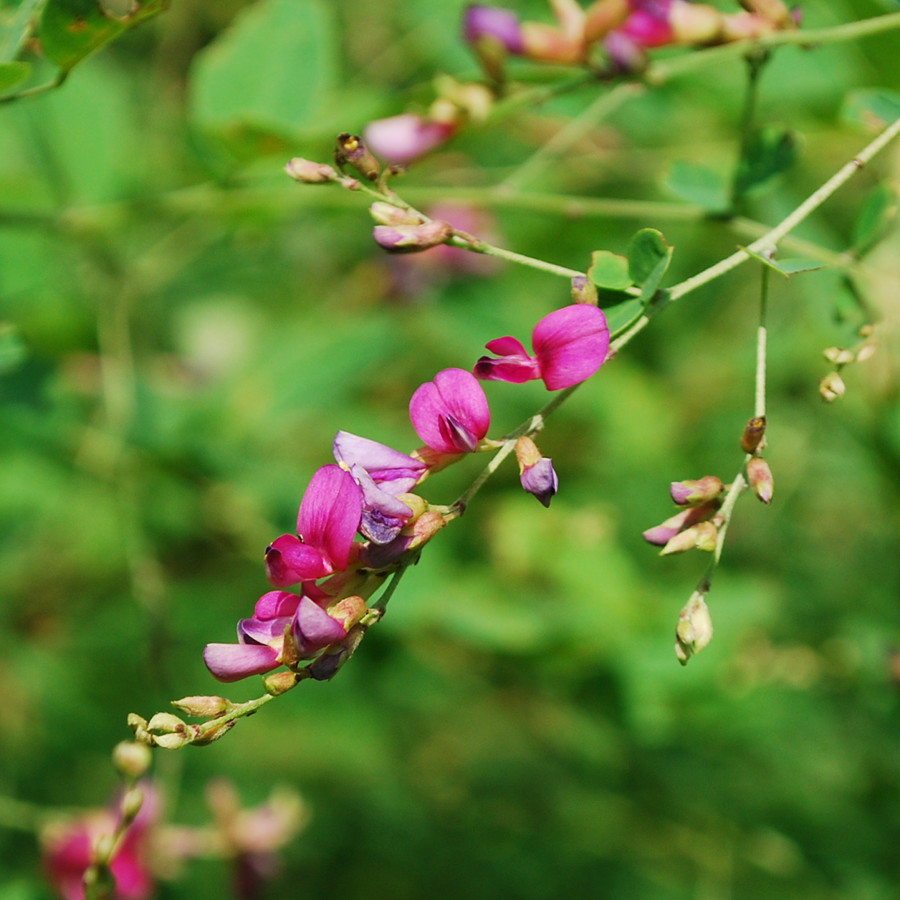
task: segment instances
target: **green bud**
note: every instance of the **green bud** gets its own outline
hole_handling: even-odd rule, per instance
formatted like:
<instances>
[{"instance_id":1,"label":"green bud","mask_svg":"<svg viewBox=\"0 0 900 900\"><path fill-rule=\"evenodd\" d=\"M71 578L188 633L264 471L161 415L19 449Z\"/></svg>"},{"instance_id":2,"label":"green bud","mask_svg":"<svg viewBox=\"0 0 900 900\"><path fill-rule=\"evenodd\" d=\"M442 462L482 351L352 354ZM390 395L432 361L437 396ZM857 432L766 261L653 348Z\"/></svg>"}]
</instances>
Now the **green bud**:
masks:
<instances>
[{"instance_id":1,"label":"green bud","mask_svg":"<svg viewBox=\"0 0 900 900\"><path fill-rule=\"evenodd\" d=\"M713 635L713 628L710 615L703 593L696 591L691 597L680 613L676 631L675 653L680 663L685 666L689 659L709 644Z\"/></svg>"},{"instance_id":2,"label":"green bud","mask_svg":"<svg viewBox=\"0 0 900 900\"><path fill-rule=\"evenodd\" d=\"M188 716L202 718L214 718L222 715L230 710L234 705L228 700L219 696L201 696L187 696L179 700L171 701L172 705Z\"/></svg>"},{"instance_id":3,"label":"green bud","mask_svg":"<svg viewBox=\"0 0 900 900\"><path fill-rule=\"evenodd\" d=\"M121 810L123 818L127 822L132 822L142 808L144 800L144 793L139 787L134 787L125 792L121 802Z\"/></svg>"},{"instance_id":4,"label":"green bud","mask_svg":"<svg viewBox=\"0 0 900 900\"><path fill-rule=\"evenodd\" d=\"M301 678L299 674L292 671L279 671L268 675L263 680L263 684L267 693L274 696L278 696L293 688Z\"/></svg>"},{"instance_id":5,"label":"green bud","mask_svg":"<svg viewBox=\"0 0 900 900\"><path fill-rule=\"evenodd\" d=\"M122 741L115 746L112 757L115 768L124 777L135 781L146 773L152 763L152 752L146 743L142 743L130 741Z\"/></svg>"},{"instance_id":6,"label":"green bud","mask_svg":"<svg viewBox=\"0 0 900 900\"><path fill-rule=\"evenodd\" d=\"M164 733L180 733L185 731L187 726L185 722L176 716L169 713L161 712L154 715L147 724L148 730Z\"/></svg>"}]
</instances>

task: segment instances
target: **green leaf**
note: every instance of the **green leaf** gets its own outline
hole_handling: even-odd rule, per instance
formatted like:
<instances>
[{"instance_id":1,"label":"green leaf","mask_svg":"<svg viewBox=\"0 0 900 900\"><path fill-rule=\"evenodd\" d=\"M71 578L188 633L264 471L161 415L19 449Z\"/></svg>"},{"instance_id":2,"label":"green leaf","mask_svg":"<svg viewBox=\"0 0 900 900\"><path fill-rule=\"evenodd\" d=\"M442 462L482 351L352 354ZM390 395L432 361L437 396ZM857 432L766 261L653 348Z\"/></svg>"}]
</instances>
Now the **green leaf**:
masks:
<instances>
[{"instance_id":1,"label":"green leaf","mask_svg":"<svg viewBox=\"0 0 900 900\"><path fill-rule=\"evenodd\" d=\"M126 17L112 17L104 12L98 0L48 0L41 17L40 32L41 45L45 55L65 72L70 71L79 61L142 22L162 12L167 8L169 0L146 0L134 3L134 12Z\"/></svg>"},{"instance_id":2,"label":"green leaf","mask_svg":"<svg viewBox=\"0 0 900 900\"><path fill-rule=\"evenodd\" d=\"M633 282L641 287L641 300L646 303L656 292L669 265L674 249L666 241L662 233L654 229L647 228L639 231L631 238L627 251L629 274Z\"/></svg>"},{"instance_id":3,"label":"green leaf","mask_svg":"<svg viewBox=\"0 0 900 900\"><path fill-rule=\"evenodd\" d=\"M775 127L762 128L751 138L744 156L738 167L735 182L736 193L741 196L750 190L760 186L787 169L794 163L797 153L796 141L790 131Z\"/></svg>"},{"instance_id":4,"label":"green leaf","mask_svg":"<svg viewBox=\"0 0 900 900\"><path fill-rule=\"evenodd\" d=\"M855 221L853 231L853 249L855 254L860 257L870 251L881 238L897 216L897 190L887 182L878 185L872 190L863 205Z\"/></svg>"},{"instance_id":5,"label":"green leaf","mask_svg":"<svg viewBox=\"0 0 900 900\"><path fill-rule=\"evenodd\" d=\"M755 252L746 247L741 247L748 255L787 278L797 274L824 269L828 264L821 261L809 258L795 257L776 260Z\"/></svg>"},{"instance_id":6,"label":"green leaf","mask_svg":"<svg viewBox=\"0 0 900 900\"><path fill-rule=\"evenodd\" d=\"M615 337L622 332L644 313L644 304L637 298L630 298L605 311L607 322L611 336Z\"/></svg>"},{"instance_id":7,"label":"green leaf","mask_svg":"<svg viewBox=\"0 0 900 900\"><path fill-rule=\"evenodd\" d=\"M191 101L192 114L200 124L214 130L226 131L245 125L290 135L313 123L319 114L328 110L331 91L337 80L334 22L330 7L318 0L263 0L245 10L232 26L197 56L192 73L193 87Z\"/></svg>"},{"instance_id":8,"label":"green leaf","mask_svg":"<svg viewBox=\"0 0 900 900\"><path fill-rule=\"evenodd\" d=\"M622 290L633 283L629 274L629 263L628 259L620 255L604 250L599 250L592 253L592 262L587 274L590 280L597 286L614 290Z\"/></svg>"},{"instance_id":9,"label":"green leaf","mask_svg":"<svg viewBox=\"0 0 900 900\"><path fill-rule=\"evenodd\" d=\"M27 79L31 71L31 65L25 62L0 62L0 93L5 92L16 86Z\"/></svg>"},{"instance_id":10,"label":"green leaf","mask_svg":"<svg viewBox=\"0 0 900 900\"><path fill-rule=\"evenodd\" d=\"M25 0L19 4L14 13L10 14L4 12L0 17L0 62L11 62L15 59L31 32L33 16L43 0Z\"/></svg>"},{"instance_id":11,"label":"green leaf","mask_svg":"<svg viewBox=\"0 0 900 900\"><path fill-rule=\"evenodd\" d=\"M850 92L845 99L842 111L843 119L853 125L860 125L870 131L879 131L900 117L900 95L896 91L880 88L869 88Z\"/></svg>"},{"instance_id":12,"label":"green leaf","mask_svg":"<svg viewBox=\"0 0 900 900\"><path fill-rule=\"evenodd\" d=\"M712 212L720 212L727 209L729 203L728 188L724 178L718 173L703 165L683 160L678 160L673 163L666 181L666 187L676 195L689 202L694 203Z\"/></svg>"}]
</instances>

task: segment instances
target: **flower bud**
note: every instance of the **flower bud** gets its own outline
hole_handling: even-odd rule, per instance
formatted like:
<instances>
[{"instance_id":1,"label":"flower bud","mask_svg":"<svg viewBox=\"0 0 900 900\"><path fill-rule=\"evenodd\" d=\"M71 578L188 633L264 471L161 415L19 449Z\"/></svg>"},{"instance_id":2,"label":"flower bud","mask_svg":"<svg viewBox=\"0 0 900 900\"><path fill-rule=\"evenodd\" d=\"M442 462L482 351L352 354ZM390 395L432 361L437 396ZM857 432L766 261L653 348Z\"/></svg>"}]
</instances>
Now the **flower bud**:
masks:
<instances>
[{"instance_id":1,"label":"flower bud","mask_svg":"<svg viewBox=\"0 0 900 900\"><path fill-rule=\"evenodd\" d=\"M377 224L388 226L417 225L423 224L421 217L411 211L383 201L376 201L370 207L370 214Z\"/></svg>"},{"instance_id":2,"label":"flower bud","mask_svg":"<svg viewBox=\"0 0 900 900\"><path fill-rule=\"evenodd\" d=\"M122 817L127 822L132 822L142 808L144 801L144 791L138 787L133 787L126 791L122 798L120 806Z\"/></svg>"},{"instance_id":3,"label":"flower bud","mask_svg":"<svg viewBox=\"0 0 900 900\"><path fill-rule=\"evenodd\" d=\"M822 378L819 385L819 393L826 402L831 402L842 397L845 394L846 386L840 374L836 371L830 373Z\"/></svg>"},{"instance_id":4,"label":"flower bud","mask_svg":"<svg viewBox=\"0 0 900 900\"><path fill-rule=\"evenodd\" d=\"M596 287L590 279L585 275L576 275L571 280L571 294L573 302L592 305L597 305L598 295Z\"/></svg>"},{"instance_id":5,"label":"flower bud","mask_svg":"<svg viewBox=\"0 0 900 900\"><path fill-rule=\"evenodd\" d=\"M674 39L679 42L693 44L703 44L712 42L718 39L723 25L723 15L716 9L706 4L673 3L670 14L669 21Z\"/></svg>"},{"instance_id":6,"label":"flower bud","mask_svg":"<svg viewBox=\"0 0 900 900\"><path fill-rule=\"evenodd\" d=\"M602 38L625 21L630 11L628 0L597 0L585 10L583 33L585 42L589 44Z\"/></svg>"},{"instance_id":7,"label":"flower bud","mask_svg":"<svg viewBox=\"0 0 900 900\"><path fill-rule=\"evenodd\" d=\"M374 238L379 245L389 252L400 253L418 252L445 243L452 237L454 230L449 223L438 221L431 221L417 225L376 225L373 230Z\"/></svg>"},{"instance_id":8,"label":"flower bud","mask_svg":"<svg viewBox=\"0 0 900 900\"><path fill-rule=\"evenodd\" d=\"M202 718L214 718L222 715L230 710L233 705L229 700L219 696L191 696L170 702L187 716Z\"/></svg>"},{"instance_id":9,"label":"flower bud","mask_svg":"<svg viewBox=\"0 0 900 900\"><path fill-rule=\"evenodd\" d=\"M348 596L340 600L334 605L328 608L328 614L334 619L343 625L347 632L366 614L367 610L365 602L361 596Z\"/></svg>"},{"instance_id":10,"label":"flower bud","mask_svg":"<svg viewBox=\"0 0 900 900\"><path fill-rule=\"evenodd\" d=\"M284 167L287 174L292 178L300 182L310 184L327 183L338 179L338 173L329 165L318 163L298 157L294 157Z\"/></svg>"},{"instance_id":11,"label":"flower bud","mask_svg":"<svg viewBox=\"0 0 900 900\"><path fill-rule=\"evenodd\" d=\"M267 693L274 696L278 696L293 688L301 679L298 673L283 670L268 675L263 680L263 684Z\"/></svg>"},{"instance_id":12,"label":"flower bud","mask_svg":"<svg viewBox=\"0 0 900 900\"><path fill-rule=\"evenodd\" d=\"M763 416L757 416L748 420L741 437L741 446L745 453L751 454L756 452L763 440L765 434L766 424L766 418Z\"/></svg>"},{"instance_id":13,"label":"flower bud","mask_svg":"<svg viewBox=\"0 0 900 900\"><path fill-rule=\"evenodd\" d=\"M853 362L855 358L854 352L844 348L835 347L826 348L823 352L823 355L827 360L836 365L845 365Z\"/></svg>"},{"instance_id":14,"label":"flower bud","mask_svg":"<svg viewBox=\"0 0 900 900\"><path fill-rule=\"evenodd\" d=\"M718 497L723 489L723 482L716 476L706 476L697 480L686 480L678 482L672 482L670 486L670 492L673 502L680 506L699 506Z\"/></svg>"},{"instance_id":15,"label":"flower bud","mask_svg":"<svg viewBox=\"0 0 900 900\"><path fill-rule=\"evenodd\" d=\"M761 457L754 457L747 462L747 480L758 499L767 504L771 502L774 488L774 483L769 464Z\"/></svg>"},{"instance_id":16,"label":"flower bud","mask_svg":"<svg viewBox=\"0 0 900 900\"><path fill-rule=\"evenodd\" d=\"M703 594L698 591L694 593L679 615L679 619L676 629L676 637L675 652L680 664L686 665L690 657L701 651L711 641L713 634L713 628L708 608Z\"/></svg>"},{"instance_id":17,"label":"flower bud","mask_svg":"<svg viewBox=\"0 0 900 900\"><path fill-rule=\"evenodd\" d=\"M213 723L203 726L201 731L199 726L191 726L197 730L189 742L197 746L206 746L218 740L233 727L236 725L237 719L233 719L220 722L213 721Z\"/></svg>"},{"instance_id":18,"label":"flower bud","mask_svg":"<svg viewBox=\"0 0 900 900\"><path fill-rule=\"evenodd\" d=\"M148 730L163 733L179 733L184 732L187 726L185 722L176 716L169 713L161 712L155 714L150 720L147 725Z\"/></svg>"},{"instance_id":19,"label":"flower bud","mask_svg":"<svg viewBox=\"0 0 900 900\"><path fill-rule=\"evenodd\" d=\"M335 160L339 168L349 164L367 179L374 181L380 173L380 164L359 136L343 133L338 136L335 151Z\"/></svg>"},{"instance_id":20,"label":"flower bud","mask_svg":"<svg viewBox=\"0 0 900 900\"><path fill-rule=\"evenodd\" d=\"M856 353L856 361L860 363L864 362L871 358L875 353L877 349L877 344L873 341L868 341L861 346Z\"/></svg>"},{"instance_id":21,"label":"flower bud","mask_svg":"<svg viewBox=\"0 0 900 900\"><path fill-rule=\"evenodd\" d=\"M721 504L717 498L697 506L684 509L660 524L643 532L644 539L649 543L660 546L664 546L675 536L680 532L700 522L710 519L718 510Z\"/></svg>"},{"instance_id":22,"label":"flower bud","mask_svg":"<svg viewBox=\"0 0 900 900\"><path fill-rule=\"evenodd\" d=\"M668 555L687 551L693 549L698 549L712 552L717 544L718 530L715 524L710 521L703 521L681 531L669 540L660 552L660 555Z\"/></svg>"},{"instance_id":23,"label":"flower bud","mask_svg":"<svg viewBox=\"0 0 900 900\"><path fill-rule=\"evenodd\" d=\"M131 780L135 780L145 775L152 762L152 752L146 744L129 741L122 741L116 745L113 751L113 763L117 771L124 777Z\"/></svg>"},{"instance_id":24,"label":"flower bud","mask_svg":"<svg viewBox=\"0 0 900 900\"><path fill-rule=\"evenodd\" d=\"M542 456L534 441L530 437L522 436L516 441L515 450L519 466L521 483L524 490L537 498L545 507L549 507L552 498L558 490L558 479L552 464L552 460Z\"/></svg>"}]
</instances>

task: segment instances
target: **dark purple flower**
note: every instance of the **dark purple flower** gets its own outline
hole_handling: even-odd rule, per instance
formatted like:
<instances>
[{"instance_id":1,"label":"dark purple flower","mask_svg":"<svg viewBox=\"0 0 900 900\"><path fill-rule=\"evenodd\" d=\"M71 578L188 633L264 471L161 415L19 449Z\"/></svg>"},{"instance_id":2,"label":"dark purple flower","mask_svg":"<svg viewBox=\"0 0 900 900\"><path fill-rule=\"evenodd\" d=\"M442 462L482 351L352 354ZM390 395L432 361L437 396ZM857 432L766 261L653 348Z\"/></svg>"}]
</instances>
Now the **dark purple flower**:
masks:
<instances>
[{"instance_id":1,"label":"dark purple flower","mask_svg":"<svg viewBox=\"0 0 900 900\"><path fill-rule=\"evenodd\" d=\"M360 522L362 507L362 495L360 489L350 474L335 463L320 468L313 477L305 493L299 509L296 535L282 535L266 549L266 564L269 580L276 587L286 587L299 582L316 579L348 567L356 532Z\"/></svg>"},{"instance_id":2,"label":"dark purple flower","mask_svg":"<svg viewBox=\"0 0 900 900\"><path fill-rule=\"evenodd\" d=\"M450 368L437 373L434 380L421 385L412 396L409 407L411 421L418 435L429 448L444 454L459 454L475 451L490 427L490 414L487 399L481 386L472 374L462 369Z\"/></svg>"},{"instance_id":3,"label":"dark purple flower","mask_svg":"<svg viewBox=\"0 0 900 900\"><path fill-rule=\"evenodd\" d=\"M498 358L482 357L476 364L474 370L476 377L486 380L498 380L518 383L541 378L548 390L557 390L578 384L594 374L605 361L609 346L609 332L605 316L598 307L585 304L575 304L554 311L540 320L533 330L532 339L535 355L530 357L522 343L510 336L492 340L485 347L498 355Z\"/></svg>"}]
</instances>

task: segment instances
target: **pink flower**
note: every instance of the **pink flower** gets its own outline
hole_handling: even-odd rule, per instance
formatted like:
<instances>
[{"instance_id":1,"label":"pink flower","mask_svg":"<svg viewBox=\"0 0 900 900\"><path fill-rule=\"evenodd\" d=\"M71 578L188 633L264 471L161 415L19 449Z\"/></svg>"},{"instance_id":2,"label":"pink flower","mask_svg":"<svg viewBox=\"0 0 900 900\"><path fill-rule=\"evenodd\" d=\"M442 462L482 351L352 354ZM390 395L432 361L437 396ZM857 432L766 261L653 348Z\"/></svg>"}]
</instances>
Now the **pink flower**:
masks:
<instances>
[{"instance_id":1,"label":"pink flower","mask_svg":"<svg viewBox=\"0 0 900 900\"><path fill-rule=\"evenodd\" d=\"M512 54L524 54L524 44L520 21L517 15L512 10L476 4L467 7L464 15L463 30L464 39L470 44L475 45L482 42L486 39L497 43Z\"/></svg>"},{"instance_id":2,"label":"pink flower","mask_svg":"<svg viewBox=\"0 0 900 900\"><path fill-rule=\"evenodd\" d=\"M304 581L313 580L344 569L348 566L362 511L362 494L352 476L338 465L332 464L321 468L315 473L305 493L299 509L296 535L286 534L276 539L266 550L266 564L269 581L274 587L285 587Z\"/></svg>"},{"instance_id":3,"label":"pink flower","mask_svg":"<svg viewBox=\"0 0 900 900\"><path fill-rule=\"evenodd\" d=\"M411 421L418 435L428 447L443 454L460 454L474 451L487 433L490 423L490 414L487 400L483 390L473 375L462 369L450 368L437 373L433 381L421 385L412 396L409 407Z\"/></svg>"},{"instance_id":4,"label":"pink flower","mask_svg":"<svg viewBox=\"0 0 900 900\"><path fill-rule=\"evenodd\" d=\"M99 838L114 833L119 816L111 810L95 810L70 822L58 831L48 833L45 838L44 863L47 876L58 895L65 900L84 900L83 875L93 861L93 846ZM144 806L128 829L110 865L110 869L115 880L115 895L118 900L143 900L153 894L154 880L146 862L148 837L159 815L157 797L150 788L146 788Z\"/></svg>"},{"instance_id":5,"label":"pink flower","mask_svg":"<svg viewBox=\"0 0 900 900\"><path fill-rule=\"evenodd\" d=\"M486 346L497 358L483 357L475 364L474 373L480 379L520 383L541 378L548 390L557 390L578 384L594 374L606 360L609 344L609 332L605 316L598 307L585 304L574 304L552 312L538 322L532 333L532 344L536 355L530 356L524 346L515 338L507 336L490 341Z\"/></svg>"},{"instance_id":6,"label":"pink flower","mask_svg":"<svg viewBox=\"0 0 900 900\"><path fill-rule=\"evenodd\" d=\"M456 123L437 121L412 113L405 113L371 122L364 129L364 138L369 148L390 163L406 165L447 141L456 130Z\"/></svg>"}]
</instances>

